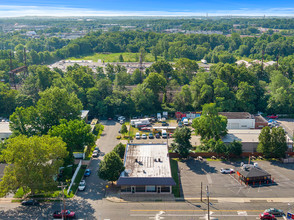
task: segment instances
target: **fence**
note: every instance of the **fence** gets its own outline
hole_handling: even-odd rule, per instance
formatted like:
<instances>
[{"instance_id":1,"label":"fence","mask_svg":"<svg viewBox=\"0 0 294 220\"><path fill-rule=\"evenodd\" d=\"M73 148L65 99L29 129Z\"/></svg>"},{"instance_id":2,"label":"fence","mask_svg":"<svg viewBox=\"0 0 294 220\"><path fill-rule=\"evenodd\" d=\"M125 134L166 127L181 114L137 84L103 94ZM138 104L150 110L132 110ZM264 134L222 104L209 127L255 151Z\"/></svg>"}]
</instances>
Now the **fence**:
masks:
<instances>
[{"instance_id":1,"label":"fence","mask_svg":"<svg viewBox=\"0 0 294 220\"><path fill-rule=\"evenodd\" d=\"M69 192L73 184L78 173L80 169L82 164L82 160L81 159L78 165L72 178L71 181L70 185L67 191L67 194L69 194Z\"/></svg>"}]
</instances>

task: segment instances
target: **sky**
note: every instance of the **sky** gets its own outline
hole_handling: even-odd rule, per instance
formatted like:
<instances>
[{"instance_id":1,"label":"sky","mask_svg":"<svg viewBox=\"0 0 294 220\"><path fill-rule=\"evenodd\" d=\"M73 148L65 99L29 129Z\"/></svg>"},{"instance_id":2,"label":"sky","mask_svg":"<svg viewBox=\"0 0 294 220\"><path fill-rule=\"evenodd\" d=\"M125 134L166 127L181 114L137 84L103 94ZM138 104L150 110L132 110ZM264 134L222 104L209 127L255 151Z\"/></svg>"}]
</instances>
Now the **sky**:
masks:
<instances>
[{"instance_id":1,"label":"sky","mask_svg":"<svg viewBox=\"0 0 294 220\"><path fill-rule=\"evenodd\" d=\"M200 0L117 0L36 0L0 0L0 17L31 16L205 16L207 12L209 16L229 15L254 16L294 16L294 0Z\"/></svg>"}]
</instances>

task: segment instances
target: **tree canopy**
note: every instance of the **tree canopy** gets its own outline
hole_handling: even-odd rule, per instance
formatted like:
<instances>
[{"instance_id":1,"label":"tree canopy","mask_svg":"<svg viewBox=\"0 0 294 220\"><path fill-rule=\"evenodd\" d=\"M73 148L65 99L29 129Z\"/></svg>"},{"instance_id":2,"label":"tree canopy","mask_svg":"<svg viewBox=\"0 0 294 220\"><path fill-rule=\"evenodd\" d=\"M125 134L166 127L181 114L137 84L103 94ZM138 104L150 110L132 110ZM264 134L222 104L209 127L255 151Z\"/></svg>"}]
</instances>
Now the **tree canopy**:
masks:
<instances>
[{"instance_id":1,"label":"tree canopy","mask_svg":"<svg viewBox=\"0 0 294 220\"><path fill-rule=\"evenodd\" d=\"M30 190L32 195L39 190L53 189L57 186L57 182L54 181L54 177L57 175L59 167L63 166L63 159L67 156L66 143L63 142L61 138L57 137L44 136L40 137L37 136L27 137L23 135L18 135L20 136L8 140L4 150L2 152L1 159L9 164L4 171L4 175L0 184L0 195L3 196L10 192L15 192L18 188L22 187L25 191Z\"/></svg>"}]
</instances>

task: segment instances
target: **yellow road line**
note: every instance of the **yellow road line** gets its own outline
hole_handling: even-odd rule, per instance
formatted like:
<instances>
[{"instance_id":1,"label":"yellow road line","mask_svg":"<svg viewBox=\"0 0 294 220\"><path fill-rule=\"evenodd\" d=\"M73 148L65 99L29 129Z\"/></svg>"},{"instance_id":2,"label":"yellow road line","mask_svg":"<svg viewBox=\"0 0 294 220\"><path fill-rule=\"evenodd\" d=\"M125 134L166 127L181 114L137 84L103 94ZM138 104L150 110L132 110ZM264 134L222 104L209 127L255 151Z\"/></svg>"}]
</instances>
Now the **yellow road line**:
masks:
<instances>
[{"instance_id":1,"label":"yellow road line","mask_svg":"<svg viewBox=\"0 0 294 220\"><path fill-rule=\"evenodd\" d=\"M129 210L132 212L158 212L162 211L169 212L207 212L207 210ZM215 209L211 210L211 211L216 212L235 212L239 211L254 212L262 212L265 210L213 210Z\"/></svg>"}]
</instances>

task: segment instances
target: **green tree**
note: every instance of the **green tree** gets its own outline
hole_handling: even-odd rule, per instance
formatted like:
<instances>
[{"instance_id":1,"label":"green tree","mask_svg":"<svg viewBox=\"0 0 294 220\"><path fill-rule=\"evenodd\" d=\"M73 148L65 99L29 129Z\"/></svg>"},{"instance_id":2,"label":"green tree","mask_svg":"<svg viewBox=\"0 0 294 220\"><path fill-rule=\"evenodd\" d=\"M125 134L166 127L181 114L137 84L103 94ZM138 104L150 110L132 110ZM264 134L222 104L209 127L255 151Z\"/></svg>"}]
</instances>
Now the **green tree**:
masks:
<instances>
[{"instance_id":1,"label":"green tree","mask_svg":"<svg viewBox=\"0 0 294 220\"><path fill-rule=\"evenodd\" d=\"M212 139L212 138L216 140L220 139L220 137L225 135L227 132L227 128L226 130L227 124L227 118L224 116L218 115L218 112L215 103L209 103L211 104L207 104L203 105L202 114L200 117L194 119L192 123L192 126L195 130L196 135L200 135L202 140L207 140Z\"/></svg>"},{"instance_id":2,"label":"green tree","mask_svg":"<svg viewBox=\"0 0 294 220\"><path fill-rule=\"evenodd\" d=\"M143 83L146 84L147 88L151 89L156 96L158 96L159 92L164 92L167 84L167 82L163 76L157 73L151 72L148 77L145 79Z\"/></svg>"},{"instance_id":3,"label":"green tree","mask_svg":"<svg viewBox=\"0 0 294 220\"><path fill-rule=\"evenodd\" d=\"M188 127L185 127L181 128L177 128L173 136L174 136L175 139L174 140L175 144L174 147L173 151L174 150L180 154L182 158L183 157L186 158L189 154L190 150L192 147L191 142L190 144L191 135L191 131Z\"/></svg>"},{"instance_id":4,"label":"green tree","mask_svg":"<svg viewBox=\"0 0 294 220\"><path fill-rule=\"evenodd\" d=\"M271 139L272 155L277 158L281 158L285 156L285 152L286 152L288 148L286 140L286 134L283 128L281 127L277 127L279 128L273 128L271 134L272 138Z\"/></svg>"},{"instance_id":5,"label":"green tree","mask_svg":"<svg viewBox=\"0 0 294 220\"><path fill-rule=\"evenodd\" d=\"M257 149L258 152L262 153L266 157L273 157L280 158L285 156L285 152L287 151L288 147L287 148L286 136L285 132L282 127L275 128L271 129L268 127L264 127L261 132L259 136L259 143Z\"/></svg>"},{"instance_id":6,"label":"green tree","mask_svg":"<svg viewBox=\"0 0 294 220\"><path fill-rule=\"evenodd\" d=\"M234 140L232 143L227 144L225 152L225 154L228 158L230 154L232 154L236 156L241 156L242 152L243 152L242 147L242 143L239 141Z\"/></svg>"},{"instance_id":7,"label":"green tree","mask_svg":"<svg viewBox=\"0 0 294 220\"><path fill-rule=\"evenodd\" d=\"M18 94L19 93L15 90L12 90L8 84L0 83L0 115L6 117L10 115L14 110L16 106L16 97Z\"/></svg>"},{"instance_id":8,"label":"green tree","mask_svg":"<svg viewBox=\"0 0 294 220\"><path fill-rule=\"evenodd\" d=\"M155 106L154 107L155 100L155 96L151 89L147 88L145 84L139 84L138 86L131 91L131 97L135 105L135 107L136 111L142 113L146 114L152 112L154 112Z\"/></svg>"},{"instance_id":9,"label":"green tree","mask_svg":"<svg viewBox=\"0 0 294 220\"><path fill-rule=\"evenodd\" d=\"M32 107L25 108L21 107L16 109L16 110L10 117L10 127L14 134L36 135L46 134L52 126L59 124L60 119L73 120L78 119L82 109L82 105L80 101L74 93L68 94L65 89L60 89L56 87L52 87L40 93L41 98L37 103L36 107Z\"/></svg>"},{"instance_id":10,"label":"green tree","mask_svg":"<svg viewBox=\"0 0 294 220\"><path fill-rule=\"evenodd\" d=\"M122 134L126 134L128 131L127 127L124 123L121 128L121 132Z\"/></svg>"},{"instance_id":11,"label":"green tree","mask_svg":"<svg viewBox=\"0 0 294 220\"><path fill-rule=\"evenodd\" d=\"M41 137L35 136L29 138L23 135L9 139L6 146L7 148L2 151L2 158L8 165L5 169L3 178L0 184L0 195L4 196L11 192L14 192L21 187L26 191L30 190L32 195L38 191L49 190L55 189L57 183L54 179L58 172L59 167L63 165L63 159L67 156L66 145L61 138L56 137L44 136Z\"/></svg>"},{"instance_id":12,"label":"green tree","mask_svg":"<svg viewBox=\"0 0 294 220\"><path fill-rule=\"evenodd\" d=\"M124 59L121 53L119 56L119 62L124 62Z\"/></svg>"},{"instance_id":13,"label":"green tree","mask_svg":"<svg viewBox=\"0 0 294 220\"><path fill-rule=\"evenodd\" d=\"M267 126L263 128L260 134L258 140L259 138L259 143L257 148L257 152L263 153L264 157L270 157L271 153L271 129Z\"/></svg>"},{"instance_id":14,"label":"green tree","mask_svg":"<svg viewBox=\"0 0 294 220\"><path fill-rule=\"evenodd\" d=\"M187 111L192 110L192 96L190 88L188 85L184 85L181 90L181 92L177 93L174 100L174 106L176 110L181 111Z\"/></svg>"},{"instance_id":15,"label":"green tree","mask_svg":"<svg viewBox=\"0 0 294 220\"><path fill-rule=\"evenodd\" d=\"M116 145L114 149L112 150L117 153L122 160L124 157L126 147L127 146L121 143L117 144L119 145Z\"/></svg>"},{"instance_id":16,"label":"green tree","mask_svg":"<svg viewBox=\"0 0 294 220\"><path fill-rule=\"evenodd\" d=\"M67 150L70 152L79 151L83 151L85 146L92 147L95 143L95 136L91 131L91 126L87 124L86 124L84 120L77 120L79 119L68 121L62 118L59 125L54 126L49 130L48 134L51 136L61 137L63 141L67 144Z\"/></svg>"},{"instance_id":17,"label":"green tree","mask_svg":"<svg viewBox=\"0 0 294 220\"><path fill-rule=\"evenodd\" d=\"M113 151L105 155L104 159L101 161L98 172L98 176L102 179L104 180L113 181L111 182L118 180L119 176L120 176L121 172L123 172L125 168L121 159L117 153Z\"/></svg>"}]
</instances>

